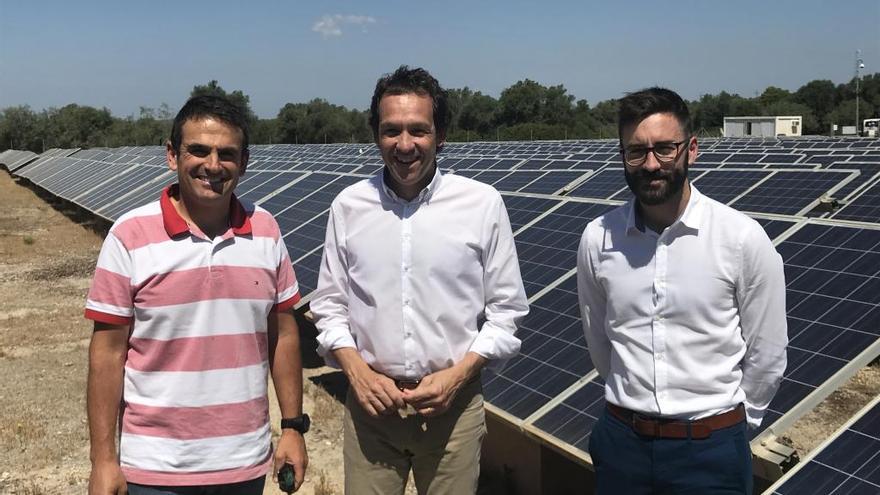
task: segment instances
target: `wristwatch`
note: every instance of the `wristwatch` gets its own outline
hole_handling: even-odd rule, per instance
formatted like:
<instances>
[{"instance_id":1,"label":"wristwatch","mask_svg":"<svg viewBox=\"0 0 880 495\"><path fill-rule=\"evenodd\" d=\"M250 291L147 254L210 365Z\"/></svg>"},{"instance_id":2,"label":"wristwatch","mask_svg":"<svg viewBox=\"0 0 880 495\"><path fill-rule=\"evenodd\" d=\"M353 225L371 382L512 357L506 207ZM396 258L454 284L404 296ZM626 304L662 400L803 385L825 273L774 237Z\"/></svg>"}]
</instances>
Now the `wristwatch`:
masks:
<instances>
[{"instance_id":1,"label":"wristwatch","mask_svg":"<svg viewBox=\"0 0 880 495\"><path fill-rule=\"evenodd\" d=\"M308 414L303 414L297 417L291 418L283 418L281 421L281 429L293 429L300 433L300 434L304 434L309 431L310 425L310 419Z\"/></svg>"}]
</instances>

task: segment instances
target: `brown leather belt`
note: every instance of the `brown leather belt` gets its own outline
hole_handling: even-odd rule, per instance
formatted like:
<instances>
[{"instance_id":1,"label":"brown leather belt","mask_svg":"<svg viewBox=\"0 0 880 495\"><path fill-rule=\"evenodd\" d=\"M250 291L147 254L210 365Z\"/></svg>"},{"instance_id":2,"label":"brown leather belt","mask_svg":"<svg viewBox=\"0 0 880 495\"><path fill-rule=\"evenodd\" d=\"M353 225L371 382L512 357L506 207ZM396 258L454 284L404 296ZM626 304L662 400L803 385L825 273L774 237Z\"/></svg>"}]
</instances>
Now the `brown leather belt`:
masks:
<instances>
[{"instance_id":1,"label":"brown leather belt","mask_svg":"<svg viewBox=\"0 0 880 495\"><path fill-rule=\"evenodd\" d=\"M614 416L628 425L638 434L651 437L661 438L684 439L688 438L697 439L704 439L709 437L713 431L735 425L745 420L745 412L742 404L730 411L712 416L695 420L664 419L649 416L606 402L607 410Z\"/></svg>"}]
</instances>

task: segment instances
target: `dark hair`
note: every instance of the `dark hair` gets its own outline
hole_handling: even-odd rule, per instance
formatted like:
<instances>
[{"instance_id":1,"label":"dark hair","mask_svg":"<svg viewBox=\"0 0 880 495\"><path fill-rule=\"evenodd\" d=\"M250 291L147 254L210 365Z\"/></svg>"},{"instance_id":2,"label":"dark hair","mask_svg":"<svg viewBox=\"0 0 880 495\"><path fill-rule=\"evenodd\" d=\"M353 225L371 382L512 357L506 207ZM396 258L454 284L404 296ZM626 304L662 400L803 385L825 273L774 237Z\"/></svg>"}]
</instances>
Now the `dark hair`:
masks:
<instances>
[{"instance_id":1,"label":"dark hair","mask_svg":"<svg viewBox=\"0 0 880 495\"><path fill-rule=\"evenodd\" d=\"M649 116L658 113L672 113L676 118L687 138L692 134L690 114L686 103L677 93L668 89L659 87L650 87L627 95L619 100L618 123L618 133L621 140L624 128L632 125L636 125Z\"/></svg>"},{"instance_id":2,"label":"dark hair","mask_svg":"<svg viewBox=\"0 0 880 495\"><path fill-rule=\"evenodd\" d=\"M170 139L173 150L179 154L182 140L182 130L185 123L190 120L197 120L209 117L215 118L233 127L240 129L242 133L242 152L247 152L249 141L249 128L247 119L243 110L229 99L220 95L201 95L191 97L180 110L174 120Z\"/></svg>"},{"instance_id":3,"label":"dark hair","mask_svg":"<svg viewBox=\"0 0 880 495\"><path fill-rule=\"evenodd\" d=\"M433 76L424 69L420 68L410 69L407 65L402 65L393 74L386 74L378 80L371 101L369 121L374 137L378 137L379 117L379 104L382 97L387 94L396 95L413 93L428 96L432 99L433 117L435 129L439 136L445 137L450 118L447 93Z\"/></svg>"}]
</instances>

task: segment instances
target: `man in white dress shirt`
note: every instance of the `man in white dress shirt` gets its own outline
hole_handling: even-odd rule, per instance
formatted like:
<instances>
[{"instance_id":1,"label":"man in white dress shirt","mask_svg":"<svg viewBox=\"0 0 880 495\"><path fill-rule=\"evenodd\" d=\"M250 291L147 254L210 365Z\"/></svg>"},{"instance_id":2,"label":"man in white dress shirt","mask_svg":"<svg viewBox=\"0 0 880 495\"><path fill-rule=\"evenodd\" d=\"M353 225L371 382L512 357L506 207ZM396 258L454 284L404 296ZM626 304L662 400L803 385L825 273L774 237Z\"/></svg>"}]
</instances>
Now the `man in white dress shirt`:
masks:
<instances>
[{"instance_id":1,"label":"man in white dress shirt","mask_svg":"<svg viewBox=\"0 0 880 495\"><path fill-rule=\"evenodd\" d=\"M585 334L593 364L605 382L606 411L593 428L589 448L597 476L598 493L750 493L752 489L751 455L746 428L760 426L764 412L776 391L785 367L787 338L783 262L758 222L700 193L687 179L688 168L698 157L698 142L692 134L687 105L675 92L651 87L620 99L619 132L625 177L635 199L588 224L578 253L578 288Z\"/></svg>"},{"instance_id":2,"label":"man in white dress shirt","mask_svg":"<svg viewBox=\"0 0 880 495\"><path fill-rule=\"evenodd\" d=\"M480 445L486 430L479 376L482 366L498 366L518 352L521 343L514 335L517 323L528 311L509 220L500 194L490 186L459 176L440 173L435 158L444 143L449 116L445 92L427 71L403 67L379 79L372 99L370 123L385 165L380 173L341 192L331 206L319 283L311 305L319 331L318 350L329 363L341 367L351 383L346 404L344 455L347 493L402 494L411 469L419 493L474 493L478 484Z\"/></svg>"}]
</instances>

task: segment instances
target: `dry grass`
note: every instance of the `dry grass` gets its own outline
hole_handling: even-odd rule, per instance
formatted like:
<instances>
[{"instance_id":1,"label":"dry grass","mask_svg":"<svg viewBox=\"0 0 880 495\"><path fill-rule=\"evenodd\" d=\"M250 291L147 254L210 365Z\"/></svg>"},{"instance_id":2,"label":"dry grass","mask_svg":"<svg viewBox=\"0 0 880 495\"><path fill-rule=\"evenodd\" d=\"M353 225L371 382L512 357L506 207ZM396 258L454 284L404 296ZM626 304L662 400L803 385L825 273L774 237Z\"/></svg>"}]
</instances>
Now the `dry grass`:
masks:
<instances>
[{"instance_id":1,"label":"dry grass","mask_svg":"<svg viewBox=\"0 0 880 495\"><path fill-rule=\"evenodd\" d=\"M331 483L328 479L325 471L320 469L317 480L314 487L314 495L337 495L338 493Z\"/></svg>"},{"instance_id":2,"label":"dry grass","mask_svg":"<svg viewBox=\"0 0 880 495\"><path fill-rule=\"evenodd\" d=\"M43 426L33 418L29 417L13 418L3 418L2 424L0 424L0 445L5 449L14 449L23 451L37 442L45 436L45 430Z\"/></svg>"},{"instance_id":3,"label":"dry grass","mask_svg":"<svg viewBox=\"0 0 880 495\"><path fill-rule=\"evenodd\" d=\"M308 392L314 401L313 406L313 415L317 418L321 418L322 422L329 424L341 423L344 412L343 408L339 404L323 387L315 385L308 386Z\"/></svg>"},{"instance_id":4,"label":"dry grass","mask_svg":"<svg viewBox=\"0 0 880 495\"><path fill-rule=\"evenodd\" d=\"M13 480L10 485L0 484L0 489L2 489L2 493L8 493L12 495L49 495L49 492L44 489L32 480Z\"/></svg>"}]
</instances>

